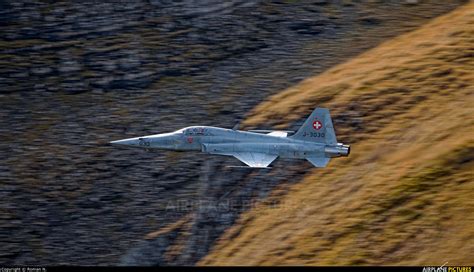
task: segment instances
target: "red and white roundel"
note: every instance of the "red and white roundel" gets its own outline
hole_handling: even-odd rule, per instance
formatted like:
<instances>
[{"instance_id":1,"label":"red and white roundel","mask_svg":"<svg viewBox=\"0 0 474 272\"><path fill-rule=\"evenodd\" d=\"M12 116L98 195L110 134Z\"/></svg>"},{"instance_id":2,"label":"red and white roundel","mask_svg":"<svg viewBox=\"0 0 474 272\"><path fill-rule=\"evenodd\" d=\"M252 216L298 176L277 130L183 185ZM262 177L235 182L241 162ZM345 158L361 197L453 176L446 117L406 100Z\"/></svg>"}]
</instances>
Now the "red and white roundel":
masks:
<instances>
[{"instance_id":1,"label":"red and white roundel","mask_svg":"<svg viewBox=\"0 0 474 272\"><path fill-rule=\"evenodd\" d=\"M320 121L317 120L313 122L313 127L316 131L317 130L321 129L323 125L322 124Z\"/></svg>"}]
</instances>

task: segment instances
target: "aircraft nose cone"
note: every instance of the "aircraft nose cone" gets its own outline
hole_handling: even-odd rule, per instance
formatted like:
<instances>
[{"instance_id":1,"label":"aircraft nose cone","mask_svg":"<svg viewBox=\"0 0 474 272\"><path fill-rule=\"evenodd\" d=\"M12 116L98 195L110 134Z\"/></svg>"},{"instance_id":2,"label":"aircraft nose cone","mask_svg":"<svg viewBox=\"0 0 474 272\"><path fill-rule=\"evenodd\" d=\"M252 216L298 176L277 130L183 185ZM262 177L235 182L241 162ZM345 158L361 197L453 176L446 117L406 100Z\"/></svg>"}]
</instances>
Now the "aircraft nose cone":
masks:
<instances>
[{"instance_id":1,"label":"aircraft nose cone","mask_svg":"<svg viewBox=\"0 0 474 272\"><path fill-rule=\"evenodd\" d=\"M111 141L110 144L115 145L130 146L134 146L138 145L138 140L134 139L125 139L121 140Z\"/></svg>"}]
</instances>

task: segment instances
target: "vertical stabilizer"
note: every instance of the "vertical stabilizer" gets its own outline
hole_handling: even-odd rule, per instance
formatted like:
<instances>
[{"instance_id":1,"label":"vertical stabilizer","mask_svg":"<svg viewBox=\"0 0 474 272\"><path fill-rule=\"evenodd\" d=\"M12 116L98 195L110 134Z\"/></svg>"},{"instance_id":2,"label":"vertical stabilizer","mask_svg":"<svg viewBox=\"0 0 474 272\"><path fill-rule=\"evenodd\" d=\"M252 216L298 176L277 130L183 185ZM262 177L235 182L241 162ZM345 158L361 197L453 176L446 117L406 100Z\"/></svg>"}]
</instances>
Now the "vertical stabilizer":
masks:
<instances>
[{"instance_id":1,"label":"vertical stabilizer","mask_svg":"<svg viewBox=\"0 0 474 272\"><path fill-rule=\"evenodd\" d=\"M329 145L336 145L337 143L336 136L332 122L332 120L328 109L324 108L316 108L306 120L296 133L291 138L307 141L318 142L323 143Z\"/></svg>"}]
</instances>

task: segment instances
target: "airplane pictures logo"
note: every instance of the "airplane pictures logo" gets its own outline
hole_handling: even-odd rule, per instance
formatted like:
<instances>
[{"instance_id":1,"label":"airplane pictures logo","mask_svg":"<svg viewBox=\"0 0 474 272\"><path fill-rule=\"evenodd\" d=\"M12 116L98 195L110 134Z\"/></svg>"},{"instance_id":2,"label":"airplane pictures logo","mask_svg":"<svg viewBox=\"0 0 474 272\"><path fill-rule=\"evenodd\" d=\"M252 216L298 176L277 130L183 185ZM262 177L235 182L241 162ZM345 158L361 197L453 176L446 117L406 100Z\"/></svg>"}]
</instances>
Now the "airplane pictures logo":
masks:
<instances>
[{"instance_id":1,"label":"airplane pictures logo","mask_svg":"<svg viewBox=\"0 0 474 272\"><path fill-rule=\"evenodd\" d=\"M446 263L439 267L423 267L423 268L422 272L472 272L472 267L466 266L444 266L448 263L446 261Z\"/></svg>"},{"instance_id":2,"label":"airplane pictures logo","mask_svg":"<svg viewBox=\"0 0 474 272\"><path fill-rule=\"evenodd\" d=\"M318 120L317 120L313 122L313 128L316 130L318 130L322 128L322 123Z\"/></svg>"}]
</instances>

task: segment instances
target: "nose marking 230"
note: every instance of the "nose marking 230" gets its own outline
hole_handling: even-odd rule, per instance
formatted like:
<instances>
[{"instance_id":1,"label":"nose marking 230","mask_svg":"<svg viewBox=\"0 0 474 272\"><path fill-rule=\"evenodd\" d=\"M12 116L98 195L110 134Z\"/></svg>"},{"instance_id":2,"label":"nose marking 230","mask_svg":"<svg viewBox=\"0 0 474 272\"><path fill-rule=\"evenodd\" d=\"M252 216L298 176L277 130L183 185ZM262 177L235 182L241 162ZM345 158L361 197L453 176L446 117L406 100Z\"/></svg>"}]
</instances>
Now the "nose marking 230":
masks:
<instances>
[{"instance_id":1,"label":"nose marking 230","mask_svg":"<svg viewBox=\"0 0 474 272\"><path fill-rule=\"evenodd\" d=\"M139 138L139 145L142 146L150 146L150 142L149 142L142 138Z\"/></svg>"}]
</instances>

